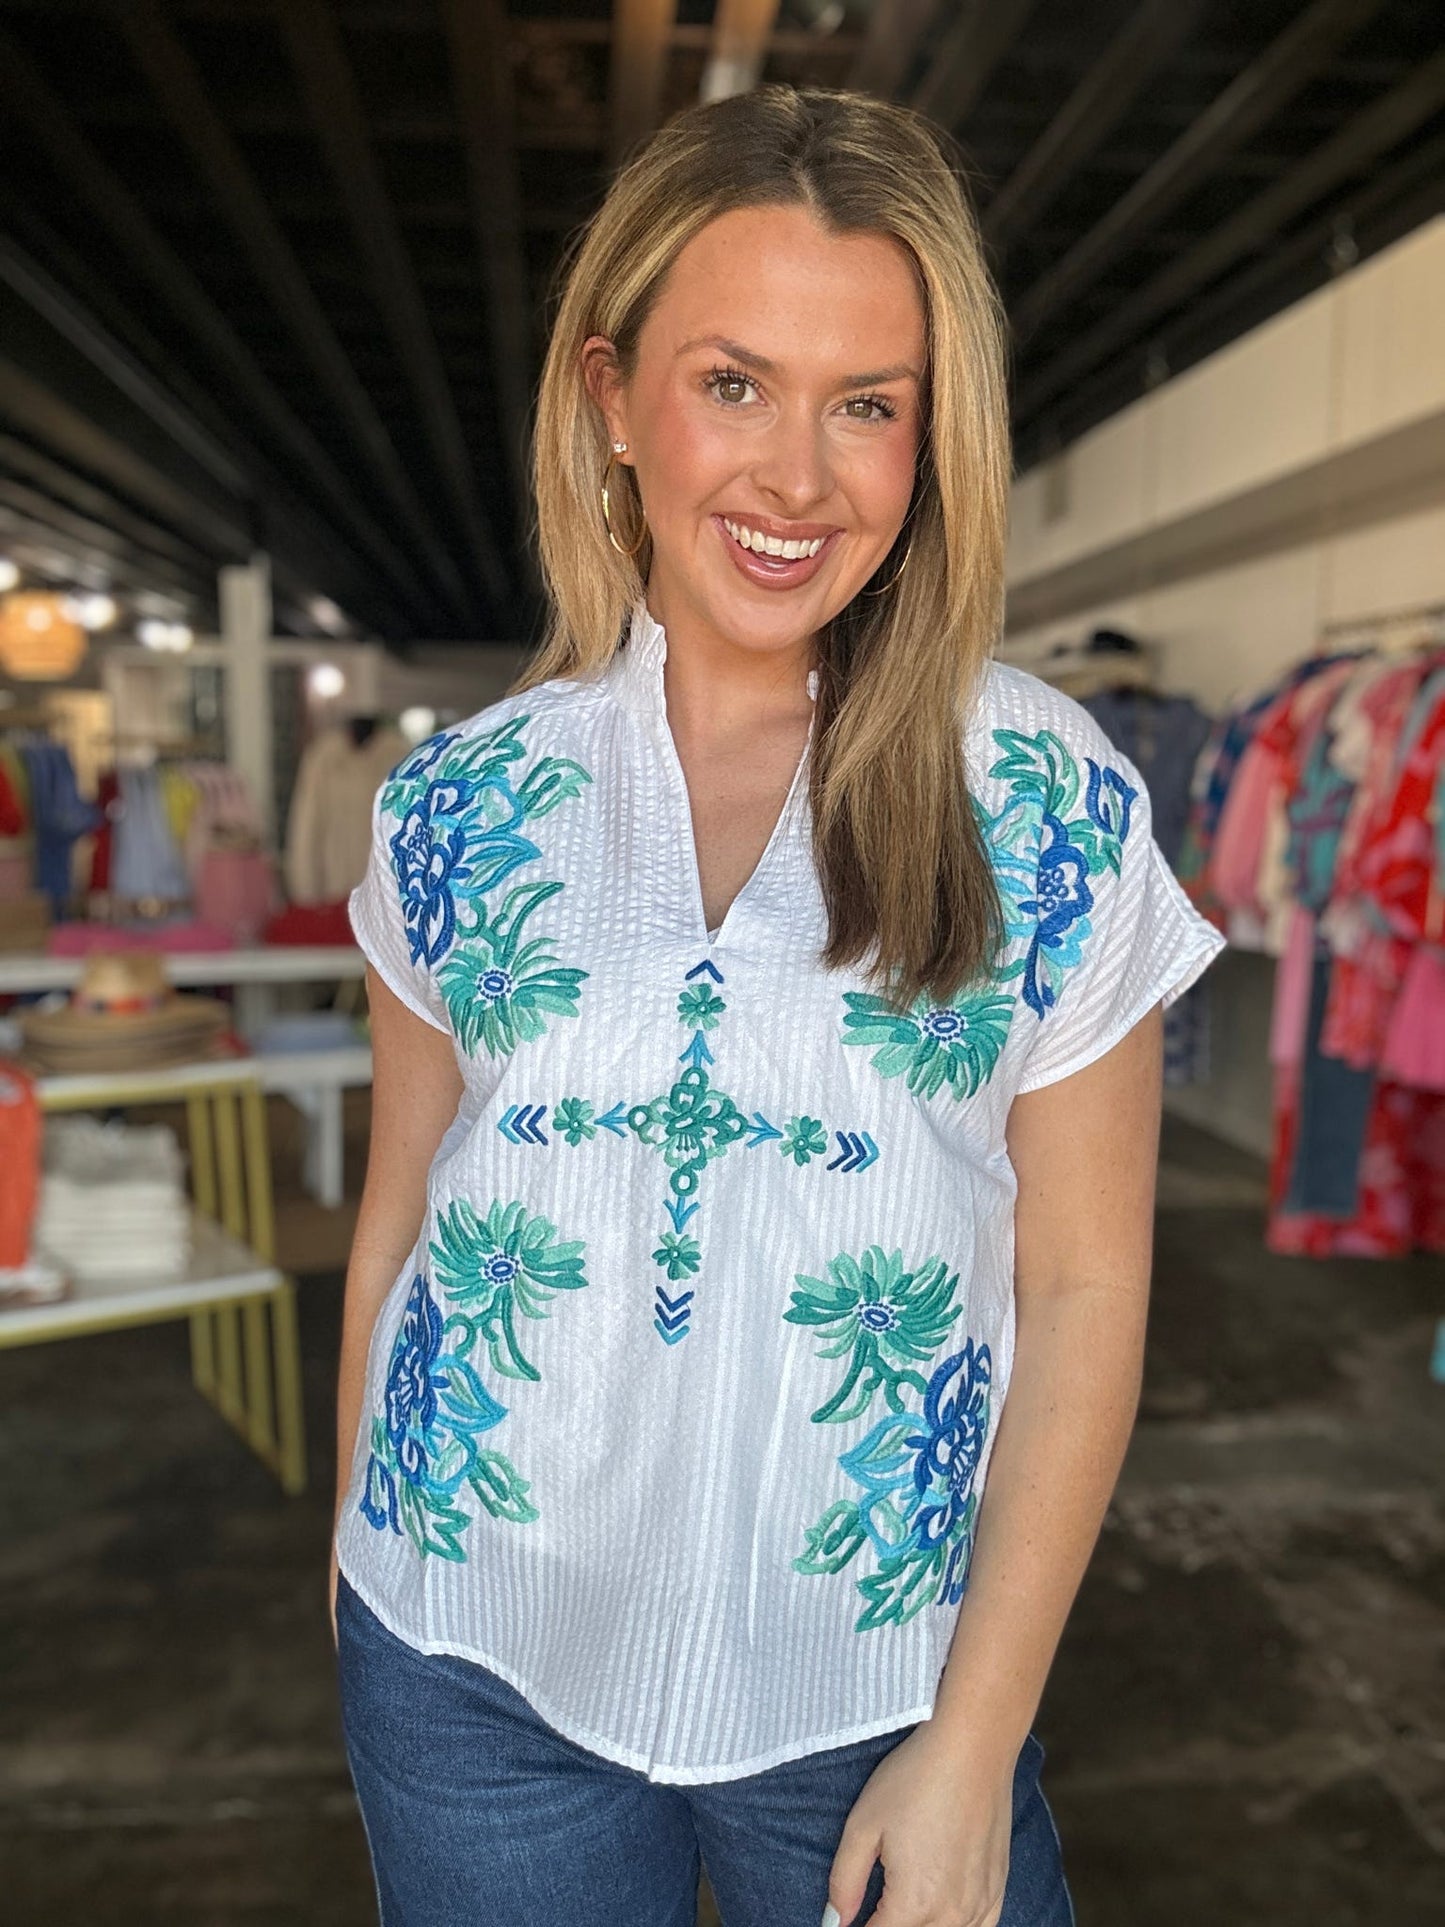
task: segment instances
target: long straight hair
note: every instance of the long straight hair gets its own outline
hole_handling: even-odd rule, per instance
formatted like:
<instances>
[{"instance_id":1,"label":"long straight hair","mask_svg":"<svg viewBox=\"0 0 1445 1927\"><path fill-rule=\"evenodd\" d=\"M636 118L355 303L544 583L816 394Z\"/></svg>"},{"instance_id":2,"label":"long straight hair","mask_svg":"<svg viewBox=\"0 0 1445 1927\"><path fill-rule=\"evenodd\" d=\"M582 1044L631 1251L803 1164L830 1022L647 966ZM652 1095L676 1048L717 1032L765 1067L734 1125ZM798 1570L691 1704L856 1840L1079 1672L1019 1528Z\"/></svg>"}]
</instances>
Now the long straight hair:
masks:
<instances>
[{"instance_id":1,"label":"long straight hair","mask_svg":"<svg viewBox=\"0 0 1445 1927\"><path fill-rule=\"evenodd\" d=\"M871 581L884 586L907 557L895 587L856 596L821 630L809 781L816 866L828 915L825 966L852 966L897 1003L947 1002L992 965L1000 939L999 897L963 766L963 725L1000 625L1010 462L1002 312L949 137L912 111L852 91L772 86L685 110L663 126L616 178L600 210L570 251L540 384L533 450L537 545L550 605L547 635L513 687L602 669L615 653L628 609L640 598L651 560L650 536L630 560L611 547L600 515L600 488L609 450L605 421L585 389L581 346L594 333L612 339L625 382L635 369L639 333L681 248L709 222L734 208L801 205L833 232L892 236L912 257L927 317L923 429L910 508L898 539ZM618 521L636 530L641 504L633 497Z\"/></svg>"}]
</instances>

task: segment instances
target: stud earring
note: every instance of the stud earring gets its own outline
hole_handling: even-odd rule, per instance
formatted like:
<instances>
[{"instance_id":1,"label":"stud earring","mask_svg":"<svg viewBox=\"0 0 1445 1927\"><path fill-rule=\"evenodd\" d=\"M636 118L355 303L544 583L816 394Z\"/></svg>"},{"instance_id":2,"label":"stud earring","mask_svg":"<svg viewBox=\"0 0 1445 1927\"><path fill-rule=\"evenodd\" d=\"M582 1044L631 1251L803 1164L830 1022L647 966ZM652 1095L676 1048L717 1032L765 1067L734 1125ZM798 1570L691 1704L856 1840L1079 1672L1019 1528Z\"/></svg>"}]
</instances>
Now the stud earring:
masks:
<instances>
[{"instance_id":1,"label":"stud earring","mask_svg":"<svg viewBox=\"0 0 1445 1927\"><path fill-rule=\"evenodd\" d=\"M614 441L612 444L613 451L618 454L626 452L628 445L625 441Z\"/></svg>"}]
</instances>

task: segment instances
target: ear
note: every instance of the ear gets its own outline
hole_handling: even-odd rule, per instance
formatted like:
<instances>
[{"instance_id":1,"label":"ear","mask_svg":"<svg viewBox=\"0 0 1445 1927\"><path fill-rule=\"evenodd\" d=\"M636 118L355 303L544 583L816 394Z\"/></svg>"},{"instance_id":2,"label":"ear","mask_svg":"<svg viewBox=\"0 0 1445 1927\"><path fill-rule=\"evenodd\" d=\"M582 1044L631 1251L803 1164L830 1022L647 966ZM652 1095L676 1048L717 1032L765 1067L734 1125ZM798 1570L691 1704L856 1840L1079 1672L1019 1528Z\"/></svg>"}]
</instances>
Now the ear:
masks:
<instances>
[{"instance_id":1,"label":"ear","mask_svg":"<svg viewBox=\"0 0 1445 1927\"><path fill-rule=\"evenodd\" d=\"M609 441L629 441L625 389L621 369L614 345L606 336L593 335L584 342L581 352L585 385L589 394L603 416Z\"/></svg>"}]
</instances>

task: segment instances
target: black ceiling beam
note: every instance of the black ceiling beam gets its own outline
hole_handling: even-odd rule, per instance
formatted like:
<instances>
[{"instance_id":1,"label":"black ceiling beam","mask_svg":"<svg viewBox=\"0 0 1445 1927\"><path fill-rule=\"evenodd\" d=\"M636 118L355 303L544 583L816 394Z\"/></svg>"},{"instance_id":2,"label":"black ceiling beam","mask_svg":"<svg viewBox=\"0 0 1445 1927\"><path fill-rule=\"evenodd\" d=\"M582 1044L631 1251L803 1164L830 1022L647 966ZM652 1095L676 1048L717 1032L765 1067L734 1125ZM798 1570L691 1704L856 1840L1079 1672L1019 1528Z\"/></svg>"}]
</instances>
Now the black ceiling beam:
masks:
<instances>
[{"instance_id":1,"label":"black ceiling beam","mask_svg":"<svg viewBox=\"0 0 1445 1927\"><path fill-rule=\"evenodd\" d=\"M516 133L518 150L547 152L568 151L596 154L606 146L606 119L601 107L556 120L527 119L519 122ZM456 146L461 136L454 116L421 105L379 112L369 123L370 136L377 144ZM313 124L288 101L253 99L238 102L228 110L228 124L235 132L258 138L307 136L314 132ZM126 98L96 96L83 103L82 116L90 126L144 130L154 125L154 115L143 105Z\"/></svg>"},{"instance_id":2,"label":"black ceiling beam","mask_svg":"<svg viewBox=\"0 0 1445 1927\"><path fill-rule=\"evenodd\" d=\"M189 570L167 559L137 551L107 525L95 522L26 485L0 472L0 504L36 528L43 528L57 544L77 554L85 567L103 570L113 585L140 589L162 585L205 597L214 595L214 577L200 557Z\"/></svg>"},{"instance_id":3,"label":"black ceiling beam","mask_svg":"<svg viewBox=\"0 0 1445 1927\"><path fill-rule=\"evenodd\" d=\"M899 95L916 57L921 40L939 6L939 0L875 0L862 41L847 77L847 87L889 99Z\"/></svg>"},{"instance_id":4,"label":"black ceiling beam","mask_svg":"<svg viewBox=\"0 0 1445 1927\"><path fill-rule=\"evenodd\" d=\"M8 287L132 403L182 451L232 498L243 498L250 492L248 479L227 448L179 403L170 388L101 328L71 293L9 236L0 231L0 283Z\"/></svg>"},{"instance_id":5,"label":"black ceiling beam","mask_svg":"<svg viewBox=\"0 0 1445 1927\"><path fill-rule=\"evenodd\" d=\"M0 418L68 463L100 477L175 529L214 560L243 559L253 544L243 514L207 504L116 435L109 432L16 363L0 357Z\"/></svg>"},{"instance_id":6,"label":"black ceiling beam","mask_svg":"<svg viewBox=\"0 0 1445 1927\"><path fill-rule=\"evenodd\" d=\"M1088 70L1053 119L989 201L981 219L985 235L996 247L1003 247L1039 216L1085 158L1097 151L1126 114L1153 74L1173 57L1195 27L1204 0L1143 0L1120 32Z\"/></svg>"},{"instance_id":7,"label":"black ceiling beam","mask_svg":"<svg viewBox=\"0 0 1445 1927\"><path fill-rule=\"evenodd\" d=\"M1409 151L1332 209L1188 307L1180 317L1150 339L1150 349L1175 374L1324 283L1333 271L1338 244L1363 239L1377 249L1445 209L1445 137L1444 133ZM1064 408L1049 408L1017 425L1016 438L1022 472L1049 445L1072 439L1137 398L1144 385L1138 345L1082 386L1070 390Z\"/></svg>"},{"instance_id":8,"label":"black ceiling beam","mask_svg":"<svg viewBox=\"0 0 1445 1927\"><path fill-rule=\"evenodd\" d=\"M316 374L373 477L404 523L415 551L426 563L455 615L461 613L466 599L455 561L446 552L379 415L346 356L291 247L272 216L246 162L216 112L197 68L170 28L154 0L111 0L111 8L135 59L248 254L258 278Z\"/></svg>"},{"instance_id":9,"label":"black ceiling beam","mask_svg":"<svg viewBox=\"0 0 1445 1927\"><path fill-rule=\"evenodd\" d=\"M484 281L502 447L512 505L516 553L529 563L528 423L532 360L532 301L523 241L522 201L515 146L515 111L510 64L497 53L506 46L506 15L500 0L444 0L443 9L468 176L469 198Z\"/></svg>"},{"instance_id":10,"label":"black ceiling beam","mask_svg":"<svg viewBox=\"0 0 1445 1927\"><path fill-rule=\"evenodd\" d=\"M408 600L425 608L429 598L406 557L364 507L315 437L281 398L248 349L181 260L156 231L131 194L119 183L72 121L61 101L9 36L0 31L0 102L25 125L59 172L97 216L116 249L158 288L169 306L204 345L222 376L282 449L310 479L321 502L343 521L358 543L359 568L364 575L381 568Z\"/></svg>"},{"instance_id":11,"label":"black ceiling beam","mask_svg":"<svg viewBox=\"0 0 1445 1927\"><path fill-rule=\"evenodd\" d=\"M911 97L910 106L952 130L960 127L981 97L990 77L1037 6L1039 0L965 0L952 27L946 33L928 69Z\"/></svg>"},{"instance_id":12,"label":"black ceiling beam","mask_svg":"<svg viewBox=\"0 0 1445 1927\"><path fill-rule=\"evenodd\" d=\"M112 530L137 553L155 557L175 567L205 571L211 567L208 557L170 530L142 516L109 491L14 436L0 432L0 471L24 482L87 520Z\"/></svg>"},{"instance_id":13,"label":"black ceiling beam","mask_svg":"<svg viewBox=\"0 0 1445 1927\"><path fill-rule=\"evenodd\" d=\"M1111 306L1106 318L1071 343L1021 386L1017 411L1021 419L1028 417L1125 343L1144 334L1151 324L1226 272L1240 258L1271 244L1291 219L1309 210L1338 184L1365 169L1411 135L1445 104L1445 54L1444 50L1416 69L1411 77L1350 120L1335 135L1311 152L1289 175L1259 195L1141 287Z\"/></svg>"},{"instance_id":14,"label":"black ceiling beam","mask_svg":"<svg viewBox=\"0 0 1445 1927\"><path fill-rule=\"evenodd\" d=\"M1131 244L1305 88L1344 43L1376 13L1384 0L1314 0L1191 124L1157 161L1072 248L1010 307L1015 345L1024 345L1063 302L1089 284Z\"/></svg>"},{"instance_id":15,"label":"black ceiling beam","mask_svg":"<svg viewBox=\"0 0 1445 1927\"><path fill-rule=\"evenodd\" d=\"M278 0L278 16L318 135L370 274L372 294L396 346L417 402L433 456L454 507L494 620L506 616L512 589L478 488L471 460L410 259L375 160L359 94L346 52L325 0Z\"/></svg>"},{"instance_id":16,"label":"black ceiling beam","mask_svg":"<svg viewBox=\"0 0 1445 1927\"><path fill-rule=\"evenodd\" d=\"M19 292L56 334L106 379L113 395L130 403L147 430L165 430L187 476L156 453L156 465L190 489L197 466L221 484L227 499L243 506L255 539L296 560L298 571L316 578L312 587L367 613L388 635L414 634L418 618L413 603L410 616L382 584L385 579L366 569L304 494L237 431L230 420L118 297L106 278L28 206L9 200L5 218L27 238L29 256L12 239L0 243L0 291ZM68 287L39 267L37 256L71 278ZM102 315L81 302L71 289L82 284ZM167 369L163 388L149 371ZM4 272L19 261L29 272ZM121 440L131 440L124 428L116 426ZM75 398L73 388L61 381L60 388Z\"/></svg>"}]
</instances>

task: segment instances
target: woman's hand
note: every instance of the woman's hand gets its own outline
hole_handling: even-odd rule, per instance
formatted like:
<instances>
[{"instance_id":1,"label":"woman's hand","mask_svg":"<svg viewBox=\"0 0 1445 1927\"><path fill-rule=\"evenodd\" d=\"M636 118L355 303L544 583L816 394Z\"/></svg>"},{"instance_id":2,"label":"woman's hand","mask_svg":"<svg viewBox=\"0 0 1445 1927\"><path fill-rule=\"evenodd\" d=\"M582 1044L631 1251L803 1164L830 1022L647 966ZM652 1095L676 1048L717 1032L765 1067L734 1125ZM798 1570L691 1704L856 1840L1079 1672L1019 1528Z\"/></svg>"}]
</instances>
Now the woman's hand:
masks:
<instances>
[{"instance_id":1,"label":"woman's hand","mask_svg":"<svg viewBox=\"0 0 1445 1927\"><path fill-rule=\"evenodd\" d=\"M886 1890L872 1917L873 1927L997 1927L1008 1873L1015 1759L1000 1757L998 1745L923 1723L887 1754L865 1784L847 1819L831 1871L828 1900L844 1927L857 1917L875 1859L883 1862ZM834 1915L824 1915L825 1927L833 1927Z\"/></svg>"}]
</instances>

